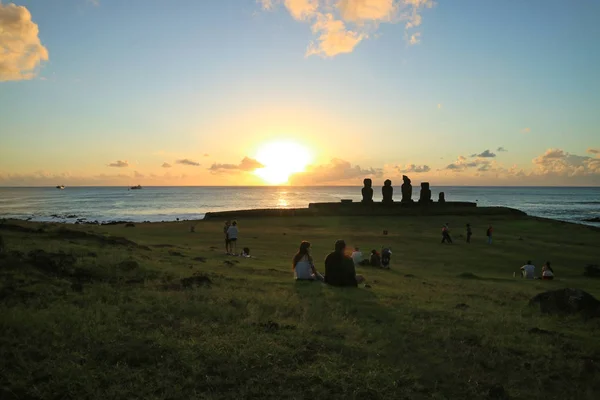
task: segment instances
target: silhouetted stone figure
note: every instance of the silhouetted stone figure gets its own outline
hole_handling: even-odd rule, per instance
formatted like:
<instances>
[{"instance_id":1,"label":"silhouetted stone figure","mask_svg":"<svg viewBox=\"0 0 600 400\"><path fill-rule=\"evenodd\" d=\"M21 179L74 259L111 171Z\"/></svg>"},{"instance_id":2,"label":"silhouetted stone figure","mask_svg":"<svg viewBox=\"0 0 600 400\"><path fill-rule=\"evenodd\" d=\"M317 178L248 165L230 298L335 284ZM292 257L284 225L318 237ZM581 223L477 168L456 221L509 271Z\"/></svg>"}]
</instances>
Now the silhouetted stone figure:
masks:
<instances>
[{"instance_id":1,"label":"silhouetted stone figure","mask_svg":"<svg viewBox=\"0 0 600 400\"><path fill-rule=\"evenodd\" d=\"M403 183L401 187L402 197L401 202L404 203L411 203L413 202L412 197L412 189L411 180L405 175L403 175L402 178L404 183Z\"/></svg>"},{"instance_id":2,"label":"silhouetted stone figure","mask_svg":"<svg viewBox=\"0 0 600 400\"><path fill-rule=\"evenodd\" d=\"M445 194L444 192L440 192L439 194L438 201L440 203L445 203Z\"/></svg>"},{"instance_id":3,"label":"silhouetted stone figure","mask_svg":"<svg viewBox=\"0 0 600 400\"><path fill-rule=\"evenodd\" d=\"M428 203L432 201L431 198L431 191L429 187L429 183L427 182L422 182L421 185L421 189L419 201L421 203Z\"/></svg>"},{"instance_id":4,"label":"silhouetted stone figure","mask_svg":"<svg viewBox=\"0 0 600 400\"><path fill-rule=\"evenodd\" d=\"M393 203L393 189L391 179L390 181L389 179L384 182L384 186L382 188L382 194L383 198L382 202L388 204Z\"/></svg>"},{"instance_id":5,"label":"silhouetted stone figure","mask_svg":"<svg viewBox=\"0 0 600 400\"><path fill-rule=\"evenodd\" d=\"M364 186L361 191L362 195L362 203L372 203L373 201L373 197L372 180L368 178L367 178L362 182L364 182Z\"/></svg>"}]
</instances>

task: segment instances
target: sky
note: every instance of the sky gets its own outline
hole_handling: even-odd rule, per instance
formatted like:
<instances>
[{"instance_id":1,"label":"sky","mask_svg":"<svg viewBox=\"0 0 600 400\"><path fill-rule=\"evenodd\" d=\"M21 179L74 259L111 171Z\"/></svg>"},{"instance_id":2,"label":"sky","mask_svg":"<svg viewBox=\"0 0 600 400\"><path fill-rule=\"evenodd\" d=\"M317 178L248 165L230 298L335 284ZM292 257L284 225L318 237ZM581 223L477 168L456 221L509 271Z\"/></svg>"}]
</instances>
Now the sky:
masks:
<instances>
[{"instance_id":1,"label":"sky","mask_svg":"<svg viewBox=\"0 0 600 400\"><path fill-rule=\"evenodd\" d=\"M600 3L596 0L489 0L170 0L24 0L13 2L0 0L0 186L111 185L359 185L369 176L377 186L387 179L400 186L402 175L434 185L485 185L600 186L600 67Z\"/></svg>"}]
</instances>

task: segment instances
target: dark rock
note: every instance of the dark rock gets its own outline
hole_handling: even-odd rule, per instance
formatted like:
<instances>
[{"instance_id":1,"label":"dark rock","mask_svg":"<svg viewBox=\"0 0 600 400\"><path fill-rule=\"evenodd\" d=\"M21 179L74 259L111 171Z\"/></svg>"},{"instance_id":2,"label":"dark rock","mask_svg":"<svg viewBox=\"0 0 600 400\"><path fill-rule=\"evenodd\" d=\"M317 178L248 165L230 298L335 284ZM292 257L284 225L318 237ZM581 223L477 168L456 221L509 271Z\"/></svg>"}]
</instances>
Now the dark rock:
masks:
<instances>
[{"instance_id":1,"label":"dark rock","mask_svg":"<svg viewBox=\"0 0 600 400\"><path fill-rule=\"evenodd\" d=\"M196 257L192 260L204 263L208 260L204 257Z\"/></svg>"},{"instance_id":2,"label":"dark rock","mask_svg":"<svg viewBox=\"0 0 600 400\"><path fill-rule=\"evenodd\" d=\"M236 260L232 261L230 260L226 260L222 263L229 266L233 266L238 263L240 262Z\"/></svg>"},{"instance_id":3,"label":"dark rock","mask_svg":"<svg viewBox=\"0 0 600 400\"><path fill-rule=\"evenodd\" d=\"M472 273L466 272L458 275L459 278L468 279L480 279L480 277Z\"/></svg>"},{"instance_id":4,"label":"dark rock","mask_svg":"<svg viewBox=\"0 0 600 400\"><path fill-rule=\"evenodd\" d=\"M444 192L440 192L438 196L438 202L441 203L445 203L445 194Z\"/></svg>"},{"instance_id":5,"label":"dark rock","mask_svg":"<svg viewBox=\"0 0 600 400\"><path fill-rule=\"evenodd\" d=\"M79 217L76 215L70 214L72 215L67 215L66 218L69 219L73 219Z\"/></svg>"},{"instance_id":6,"label":"dark rock","mask_svg":"<svg viewBox=\"0 0 600 400\"><path fill-rule=\"evenodd\" d=\"M455 306L456 309L466 310L466 309L470 308L470 306L464 303L460 303Z\"/></svg>"},{"instance_id":7,"label":"dark rock","mask_svg":"<svg viewBox=\"0 0 600 400\"><path fill-rule=\"evenodd\" d=\"M185 288L191 288L197 286L210 286L212 283L211 279L207 276L202 274L197 273L190 277L184 278L180 280L181 285Z\"/></svg>"},{"instance_id":8,"label":"dark rock","mask_svg":"<svg viewBox=\"0 0 600 400\"><path fill-rule=\"evenodd\" d=\"M584 276L595 278L596 278L600 277L600 266L591 264L585 267Z\"/></svg>"},{"instance_id":9,"label":"dark rock","mask_svg":"<svg viewBox=\"0 0 600 400\"><path fill-rule=\"evenodd\" d=\"M368 178L367 178L363 180L364 186L361 191L362 195L362 203L372 203L373 201L373 197L372 180Z\"/></svg>"},{"instance_id":10,"label":"dark rock","mask_svg":"<svg viewBox=\"0 0 600 400\"><path fill-rule=\"evenodd\" d=\"M533 305L539 303L541 312L549 314L572 314L581 313L588 317L596 317L600 316L600 302L590 294L582 290L568 288L564 289L554 290L541 293L532 298L528 304Z\"/></svg>"},{"instance_id":11,"label":"dark rock","mask_svg":"<svg viewBox=\"0 0 600 400\"><path fill-rule=\"evenodd\" d=\"M411 181L406 175L402 175L403 183L401 187L402 196L401 201L403 203L411 203L413 202L412 197L412 188Z\"/></svg>"},{"instance_id":12,"label":"dark rock","mask_svg":"<svg viewBox=\"0 0 600 400\"><path fill-rule=\"evenodd\" d=\"M583 219L583 221L588 222L593 222L600 223L600 217L595 217L591 218Z\"/></svg>"},{"instance_id":13,"label":"dark rock","mask_svg":"<svg viewBox=\"0 0 600 400\"><path fill-rule=\"evenodd\" d=\"M172 250L171 250L167 253L172 256L183 257L184 255L180 252Z\"/></svg>"},{"instance_id":14,"label":"dark rock","mask_svg":"<svg viewBox=\"0 0 600 400\"><path fill-rule=\"evenodd\" d=\"M421 190L420 194L419 203L429 203L432 201L431 197L431 193L430 186L428 182L422 182L421 185Z\"/></svg>"},{"instance_id":15,"label":"dark rock","mask_svg":"<svg viewBox=\"0 0 600 400\"><path fill-rule=\"evenodd\" d=\"M532 334L549 335L554 335L561 336L559 333L546 330L535 327L529 330L528 333Z\"/></svg>"},{"instance_id":16,"label":"dark rock","mask_svg":"<svg viewBox=\"0 0 600 400\"><path fill-rule=\"evenodd\" d=\"M130 228L135 227L135 224L133 223L129 223L125 224L126 229L127 228Z\"/></svg>"},{"instance_id":17,"label":"dark rock","mask_svg":"<svg viewBox=\"0 0 600 400\"><path fill-rule=\"evenodd\" d=\"M134 270L139 268L139 264L136 261L132 260L128 260L120 262L118 265L117 265L119 269L126 271L129 271Z\"/></svg>"},{"instance_id":18,"label":"dark rock","mask_svg":"<svg viewBox=\"0 0 600 400\"><path fill-rule=\"evenodd\" d=\"M507 400L511 398L509 396L502 385L493 385L488 391L488 396L490 399L499 400Z\"/></svg>"},{"instance_id":19,"label":"dark rock","mask_svg":"<svg viewBox=\"0 0 600 400\"><path fill-rule=\"evenodd\" d=\"M369 289L370 287L371 289L371 285L367 284L365 284L364 287L365 288Z\"/></svg>"},{"instance_id":20,"label":"dark rock","mask_svg":"<svg viewBox=\"0 0 600 400\"><path fill-rule=\"evenodd\" d=\"M405 274L404 277L407 278L413 278L416 276L412 274Z\"/></svg>"},{"instance_id":21,"label":"dark rock","mask_svg":"<svg viewBox=\"0 0 600 400\"><path fill-rule=\"evenodd\" d=\"M385 203L389 203L387 204L393 203L393 189L391 180L387 179L389 180L385 180L384 185L382 188L382 194L383 198L382 202Z\"/></svg>"}]
</instances>

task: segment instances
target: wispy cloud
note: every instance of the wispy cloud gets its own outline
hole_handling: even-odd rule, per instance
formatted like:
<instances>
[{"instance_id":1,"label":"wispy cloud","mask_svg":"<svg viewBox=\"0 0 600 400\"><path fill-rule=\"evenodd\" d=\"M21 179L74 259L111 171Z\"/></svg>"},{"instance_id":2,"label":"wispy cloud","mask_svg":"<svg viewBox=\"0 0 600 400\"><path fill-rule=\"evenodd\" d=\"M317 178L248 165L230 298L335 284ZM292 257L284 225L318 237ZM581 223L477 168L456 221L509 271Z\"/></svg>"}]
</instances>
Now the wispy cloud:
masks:
<instances>
[{"instance_id":1,"label":"wispy cloud","mask_svg":"<svg viewBox=\"0 0 600 400\"><path fill-rule=\"evenodd\" d=\"M207 157L211 156L207 153L206 153L202 156Z\"/></svg>"},{"instance_id":2,"label":"wispy cloud","mask_svg":"<svg viewBox=\"0 0 600 400\"><path fill-rule=\"evenodd\" d=\"M423 173L430 172L431 170L430 166L426 165L407 164L407 165L403 167L399 166L397 168L398 171L402 173Z\"/></svg>"},{"instance_id":3,"label":"wispy cloud","mask_svg":"<svg viewBox=\"0 0 600 400\"><path fill-rule=\"evenodd\" d=\"M129 165L128 161L127 160L123 161L124 160L118 160L118 161L108 164L109 167L122 168L128 167Z\"/></svg>"},{"instance_id":4,"label":"wispy cloud","mask_svg":"<svg viewBox=\"0 0 600 400\"><path fill-rule=\"evenodd\" d=\"M524 128L520 131L522 132L520 133L527 134L531 132L531 128L527 127L528 128Z\"/></svg>"},{"instance_id":5,"label":"wispy cloud","mask_svg":"<svg viewBox=\"0 0 600 400\"><path fill-rule=\"evenodd\" d=\"M197 162L189 159L180 159L175 161L176 165L177 164L192 166L200 166L200 163Z\"/></svg>"},{"instance_id":6,"label":"wispy cloud","mask_svg":"<svg viewBox=\"0 0 600 400\"><path fill-rule=\"evenodd\" d=\"M476 157L483 158L493 158L497 155L488 149L478 154L476 153L471 155L472 158Z\"/></svg>"},{"instance_id":7,"label":"wispy cloud","mask_svg":"<svg viewBox=\"0 0 600 400\"><path fill-rule=\"evenodd\" d=\"M49 59L48 50L40 43L38 25L33 22L29 10L23 6L18 6L12 3L4 4L0 2L0 82L5 81L11 81L26 80L34 78L37 74L37 70L41 63Z\"/></svg>"},{"instance_id":8,"label":"wispy cloud","mask_svg":"<svg viewBox=\"0 0 600 400\"><path fill-rule=\"evenodd\" d=\"M393 24L405 21L406 38L410 44L418 44L420 39L421 32L409 32L420 26L422 22L422 9L434 7L434 0L258 0L264 10L274 10L276 6L283 5L289 13L295 20L309 24L316 39L309 44L306 56L319 55L325 57L333 57L339 54L352 52L359 43L375 34L380 24L384 23Z\"/></svg>"},{"instance_id":9,"label":"wispy cloud","mask_svg":"<svg viewBox=\"0 0 600 400\"><path fill-rule=\"evenodd\" d=\"M587 151L588 153L593 154L600 154L600 149L588 148Z\"/></svg>"},{"instance_id":10,"label":"wispy cloud","mask_svg":"<svg viewBox=\"0 0 600 400\"><path fill-rule=\"evenodd\" d=\"M166 162L164 162L161 167L164 168L171 168L172 166L172 165Z\"/></svg>"},{"instance_id":11,"label":"wispy cloud","mask_svg":"<svg viewBox=\"0 0 600 400\"><path fill-rule=\"evenodd\" d=\"M145 175L137 171L134 171L134 177L137 178L144 178L145 176Z\"/></svg>"},{"instance_id":12,"label":"wispy cloud","mask_svg":"<svg viewBox=\"0 0 600 400\"><path fill-rule=\"evenodd\" d=\"M239 164L215 163L208 169L213 173L228 172L242 172L253 171L260 168L264 168L264 165L254 159L245 156Z\"/></svg>"},{"instance_id":13,"label":"wispy cloud","mask_svg":"<svg viewBox=\"0 0 600 400\"><path fill-rule=\"evenodd\" d=\"M499 147L498 147L496 151L499 152L507 152L508 150L501 146Z\"/></svg>"}]
</instances>

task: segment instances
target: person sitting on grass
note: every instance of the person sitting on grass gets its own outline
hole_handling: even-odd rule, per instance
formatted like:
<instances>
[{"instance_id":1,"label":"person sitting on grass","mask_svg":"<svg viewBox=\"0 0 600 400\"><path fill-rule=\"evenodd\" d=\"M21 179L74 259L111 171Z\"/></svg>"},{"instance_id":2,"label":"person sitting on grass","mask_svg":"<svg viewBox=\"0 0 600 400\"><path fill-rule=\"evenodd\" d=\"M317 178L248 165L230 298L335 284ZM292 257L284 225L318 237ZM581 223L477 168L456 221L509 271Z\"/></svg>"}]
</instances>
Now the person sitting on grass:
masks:
<instances>
[{"instance_id":1,"label":"person sitting on grass","mask_svg":"<svg viewBox=\"0 0 600 400\"><path fill-rule=\"evenodd\" d=\"M237 246L236 245L238 237L238 232L237 221L233 221L231 225L231 226L228 227L227 232L227 236L229 243L229 248L230 252L227 254L235 255L237 250Z\"/></svg>"},{"instance_id":2,"label":"person sitting on grass","mask_svg":"<svg viewBox=\"0 0 600 400\"><path fill-rule=\"evenodd\" d=\"M373 249L371 252L370 259L370 265L374 267L381 267L381 257L377 250Z\"/></svg>"},{"instance_id":3,"label":"person sitting on grass","mask_svg":"<svg viewBox=\"0 0 600 400\"><path fill-rule=\"evenodd\" d=\"M302 241L300 245L299 249L293 259L293 268L296 281L297 280L306 280L313 281L315 280L324 281L323 276L319 273L317 271L314 265L313 259L310 253L310 248L311 244L306 241Z\"/></svg>"},{"instance_id":4,"label":"person sitting on grass","mask_svg":"<svg viewBox=\"0 0 600 400\"><path fill-rule=\"evenodd\" d=\"M530 279L535 279L535 267L529 259L526 264L521 267L522 275L523 278Z\"/></svg>"},{"instance_id":5,"label":"person sitting on grass","mask_svg":"<svg viewBox=\"0 0 600 400\"><path fill-rule=\"evenodd\" d=\"M358 283L362 283L365 279L362 275L356 275L354 263L351 258L346 253L346 244L344 240L336 240L334 251L327 256L325 260L325 283L334 286L348 286L357 287Z\"/></svg>"},{"instance_id":6,"label":"person sitting on grass","mask_svg":"<svg viewBox=\"0 0 600 400\"><path fill-rule=\"evenodd\" d=\"M381 254L381 267L387 269L391 268L390 267L391 257L392 251L388 248L383 248Z\"/></svg>"},{"instance_id":7,"label":"person sitting on grass","mask_svg":"<svg viewBox=\"0 0 600 400\"><path fill-rule=\"evenodd\" d=\"M354 249L354 250L351 255L352 260L353 260L355 266L360 265L363 260L363 255L358 246L357 245Z\"/></svg>"},{"instance_id":8,"label":"person sitting on grass","mask_svg":"<svg viewBox=\"0 0 600 400\"><path fill-rule=\"evenodd\" d=\"M547 261L542 268L542 280L553 280L554 278L553 270L550 265L550 263L551 262Z\"/></svg>"}]
</instances>

